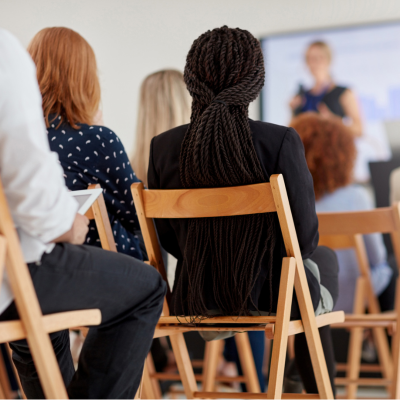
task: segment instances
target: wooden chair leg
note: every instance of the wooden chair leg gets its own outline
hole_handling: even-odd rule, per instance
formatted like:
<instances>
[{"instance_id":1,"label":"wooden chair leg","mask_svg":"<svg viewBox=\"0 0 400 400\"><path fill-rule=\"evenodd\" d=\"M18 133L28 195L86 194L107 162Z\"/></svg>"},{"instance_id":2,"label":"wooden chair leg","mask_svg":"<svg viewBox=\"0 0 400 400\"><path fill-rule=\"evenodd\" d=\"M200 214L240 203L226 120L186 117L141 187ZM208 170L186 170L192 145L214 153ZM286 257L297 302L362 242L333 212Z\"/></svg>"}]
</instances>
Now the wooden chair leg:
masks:
<instances>
[{"instance_id":1,"label":"wooden chair leg","mask_svg":"<svg viewBox=\"0 0 400 400\"><path fill-rule=\"evenodd\" d=\"M10 398L4 393L6 393L2 386L1 382L0 384L0 399L6 399Z\"/></svg>"},{"instance_id":2,"label":"wooden chair leg","mask_svg":"<svg viewBox=\"0 0 400 400\"><path fill-rule=\"evenodd\" d=\"M202 390L205 391L211 392L215 390L215 378L217 374L218 363L220 359L225 341L221 340L216 341L206 342L205 349L202 378Z\"/></svg>"},{"instance_id":3,"label":"wooden chair leg","mask_svg":"<svg viewBox=\"0 0 400 400\"><path fill-rule=\"evenodd\" d=\"M385 329L381 327L377 327L372 329L375 344L377 351L378 355L379 363L381 367L381 372L384 379L391 380L393 375L393 364L389 346L388 338ZM367 282L366 288L368 304L368 309L371 314L378 314L381 312L378 300L374 294L372 284ZM390 387L387 388L390 390Z\"/></svg>"},{"instance_id":4,"label":"wooden chair leg","mask_svg":"<svg viewBox=\"0 0 400 400\"><path fill-rule=\"evenodd\" d=\"M355 380L359 378L362 346L363 338L363 328L351 328L350 335L348 357L347 361L348 365L346 376L349 380ZM366 282L364 277L358 277L356 285L353 312L356 314L363 314L365 310L366 291ZM356 397L358 387L358 383L348 383L346 386L346 398L353 399Z\"/></svg>"},{"instance_id":5,"label":"wooden chair leg","mask_svg":"<svg viewBox=\"0 0 400 400\"><path fill-rule=\"evenodd\" d=\"M267 377L269 376L269 372L270 360L272 348L272 340L265 338L265 348L263 364L263 375Z\"/></svg>"},{"instance_id":6,"label":"wooden chair leg","mask_svg":"<svg viewBox=\"0 0 400 400\"><path fill-rule=\"evenodd\" d=\"M6 399L10 398L11 394L11 388L9 379L5 363L4 358L2 354L0 354L0 384L4 397L2 397Z\"/></svg>"},{"instance_id":7,"label":"wooden chair leg","mask_svg":"<svg viewBox=\"0 0 400 400\"><path fill-rule=\"evenodd\" d=\"M306 338L310 354L319 395L323 399L333 399L333 393L320 337L316 321L311 297L301 254L297 239L296 232L291 212L283 177L280 175L272 175L270 178L272 192L275 203L287 254L290 257L295 257L296 261L296 270L294 284ZM286 342L283 346L287 346Z\"/></svg>"},{"instance_id":8,"label":"wooden chair leg","mask_svg":"<svg viewBox=\"0 0 400 400\"><path fill-rule=\"evenodd\" d=\"M283 259L277 311L277 319L275 324L274 343L273 343L268 390L268 399L280 399L282 396L282 391L284 372L286 354L288 339L288 332L293 292L294 278L295 280L296 264L294 258L286 258Z\"/></svg>"},{"instance_id":9,"label":"wooden chair leg","mask_svg":"<svg viewBox=\"0 0 400 400\"><path fill-rule=\"evenodd\" d=\"M6 347L11 364L14 372L15 378L16 378L20 393L21 397L26 400L27 398L22 387L22 386L17 369L16 368L12 358L12 351L10 347L9 343L6 343Z\"/></svg>"},{"instance_id":10,"label":"wooden chair leg","mask_svg":"<svg viewBox=\"0 0 400 400\"><path fill-rule=\"evenodd\" d=\"M372 329L374 340L378 355L379 363L381 367L381 371L383 378L388 380L392 380L393 374L393 363L392 356L390 352L389 344L387 335L385 329L381 327ZM391 385L388 386L389 392Z\"/></svg>"},{"instance_id":11,"label":"wooden chair leg","mask_svg":"<svg viewBox=\"0 0 400 400\"><path fill-rule=\"evenodd\" d=\"M365 280L365 293L368 307L368 311L372 314L378 314L381 312L380 307L371 282L368 257L366 252L362 235L355 235L356 253L359 264L360 271ZM378 355L379 361L384 379L391 380L393 373L393 366L387 336L384 328L379 327L377 328L373 328L373 336Z\"/></svg>"},{"instance_id":12,"label":"wooden chair leg","mask_svg":"<svg viewBox=\"0 0 400 400\"><path fill-rule=\"evenodd\" d=\"M139 399L139 400L143 398L143 388L144 378L142 374L142 378L141 380L138 388L134 398L135 400Z\"/></svg>"},{"instance_id":13,"label":"wooden chair leg","mask_svg":"<svg viewBox=\"0 0 400 400\"><path fill-rule=\"evenodd\" d=\"M154 389L154 386L152 380L150 376L148 361L148 358L145 363L143 371L142 384L142 394L141 398L144 399L161 399L161 393L159 390L158 394Z\"/></svg>"},{"instance_id":14,"label":"wooden chair leg","mask_svg":"<svg viewBox=\"0 0 400 400\"><path fill-rule=\"evenodd\" d=\"M261 393L257 372L255 367L254 358L250 344L248 333L244 332L245 333L239 333L235 335L235 340L238 352L240 362L245 380L246 386L248 392L257 393Z\"/></svg>"},{"instance_id":15,"label":"wooden chair leg","mask_svg":"<svg viewBox=\"0 0 400 400\"><path fill-rule=\"evenodd\" d=\"M390 398L393 399L400 399L400 278L397 278L396 293L395 309L397 313L397 324L395 334L392 338L392 343L393 365L393 379L391 387Z\"/></svg>"},{"instance_id":16,"label":"wooden chair leg","mask_svg":"<svg viewBox=\"0 0 400 400\"><path fill-rule=\"evenodd\" d=\"M178 333L180 334L173 335L169 337L176 361L178 369L182 382L187 399L194 399L194 394L197 390L197 385L192 365L189 356L184 337L182 333Z\"/></svg>"},{"instance_id":17,"label":"wooden chair leg","mask_svg":"<svg viewBox=\"0 0 400 400\"><path fill-rule=\"evenodd\" d=\"M321 399L333 399L333 392L329 376L320 336L317 326L314 313L305 273L304 268L302 270L296 267L295 284L295 288L297 297L299 304L302 319L305 333L317 386L319 395ZM296 264L298 261L296 258Z\"/></svg>"},{"instance_id":18,"label":"wooden chair leg","mask_svg":"<svg viewBox=\"0 0 400 400\"><path fill-rule=\"evenodd\" d=\"M146 363L145 367L147 371L149 383L151 384L152 389L151 389L155 399L161 399L162 397L161 389L159 383L160 382L156 379L150 376L156 372L153 360L153 359L150 352L147 357Z\"/></svg>"}]
</instances>

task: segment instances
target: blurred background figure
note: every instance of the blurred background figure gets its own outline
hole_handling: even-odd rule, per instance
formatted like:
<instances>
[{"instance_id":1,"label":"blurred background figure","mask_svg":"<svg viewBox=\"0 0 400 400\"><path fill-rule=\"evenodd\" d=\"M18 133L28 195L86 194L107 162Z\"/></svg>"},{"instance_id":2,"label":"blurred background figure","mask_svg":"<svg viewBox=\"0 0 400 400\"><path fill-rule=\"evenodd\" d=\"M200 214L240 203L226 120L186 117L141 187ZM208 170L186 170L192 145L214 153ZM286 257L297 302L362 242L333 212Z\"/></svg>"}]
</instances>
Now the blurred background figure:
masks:
<instances>
[{"instance_id":1,"label":"blurred background figure","mask_svg":"<svg viewBox=\"0 0 400 400\"><path fill-rule=\"evenodd\" d=\"M330 69L332 58L332 52L328 44L322 41L314 41L308 47L305 56L305 60L309 71L314 79L314 85L310 90L305 90L303 85L299 85L299 93L291 100L290 105L293 115L295 116L308 111L315 111L328 118L340 118L345 119L351 133L355 136L362 136L362 125L360 112L355 95L349 88L337 85L332 78Z\"/></svg>"},{"instance_id":2,"label":"blurred background figure","mask_svg":"<svg viewBox=\"0 0 400 400\"><path fill-rule=\"evenodd\" d=\"M163 132L167 131L175 127L189 123L190 119L190 113L191 99L183 80L183 74L179 71L170 69L158 71L146 77L141 85L140 92L139 108L137 122L135 150L132 155L131 160L132 165L139 179L147 186L147 175L150 147L150 143L152 138Z\"/></svg>"},{"instance_id":3,"label":"blurred background figure","mask_svg":"<svg viewBox=\"0 0 400 400\"><path fill-rule=\"evenodd\" d=\"M354 139L350 129L339 120L325 118L315 113L307 112L293 119L292 126L299 134L304 144L307 163L313 178L317 212L332 212L369 210L374 208L370 194L365 187L353 183L353 170L356 154ZM389 264L387 258L387 252L381 234L364 235L365 243L371 270L371 277L375 293L378 297L382 312L392 310L394 305L396 274ZM354 248L336 251L339 263L339 296L335 309L351 313L353 309L354 294L357 277L359 276L358 264Z\"/></svg>"}]
</instances>

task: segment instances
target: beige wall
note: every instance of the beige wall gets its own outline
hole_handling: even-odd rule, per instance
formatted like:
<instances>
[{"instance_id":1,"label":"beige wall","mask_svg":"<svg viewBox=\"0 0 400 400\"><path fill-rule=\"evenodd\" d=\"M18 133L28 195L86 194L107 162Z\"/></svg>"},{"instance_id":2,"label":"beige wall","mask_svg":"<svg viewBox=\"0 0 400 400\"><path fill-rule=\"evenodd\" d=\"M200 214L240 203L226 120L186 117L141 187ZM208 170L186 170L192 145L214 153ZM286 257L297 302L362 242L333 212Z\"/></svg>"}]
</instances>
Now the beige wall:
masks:
<instances>
[{"instance_id":1,"label":"beige wall","mask_svg":"<svg viewBox=\"0 0 400 400\"><path fill-rule=\"evenodd\" d=\"M103 96L104 123L120 135L129 153L134 143L134 137L139 87L142 80L147 74L168 67L183 69L187 52L194 39L206 30L225 24L250 30L256 36L289 30L305 29L400 19L400 0L197 0L0 0L0 27L9 30L17 36L25 47L36 31L49 26L65 26L76 30L84 36L93 47L97 55ZM258 106L252 106L251 115L256 118L258 113Z\"/></svg>"}]
</instances>

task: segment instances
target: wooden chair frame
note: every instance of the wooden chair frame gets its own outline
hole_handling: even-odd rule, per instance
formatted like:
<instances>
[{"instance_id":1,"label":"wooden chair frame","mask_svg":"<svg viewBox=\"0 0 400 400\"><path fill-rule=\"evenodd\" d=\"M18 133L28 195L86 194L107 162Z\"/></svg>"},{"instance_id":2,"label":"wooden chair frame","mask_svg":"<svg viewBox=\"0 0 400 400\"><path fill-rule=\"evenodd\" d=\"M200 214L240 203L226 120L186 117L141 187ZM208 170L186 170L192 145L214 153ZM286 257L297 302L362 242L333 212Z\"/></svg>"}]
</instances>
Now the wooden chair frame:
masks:
<instances>
[{"instance_id":1,"label":"wooden chair frame","mask_svg":"<svg viewBox=\"0 0 400 400\"><path fill-rule=\"evenodd\" d=\"M276 318L272 316L240 317L219 317L203 320L195 327L184 325L182 317L169 316L169 301L171 293L169 287L163 309L163 313L156 328L155 337L169 336L187 398L317 398L332 399L333 395L319 334L318 327L344 321L344 312L336 312L315 317L301 254L284 182L283 175L272 175L269 183L237 187L201 189L163 190L144 190L143 183L136 183L131 186L134 201L149 259L150 264L157 268L167 283L166 274L154 225L153 218L190 218L215 217L273 212L277 212L287 254L282 263L281 280ZM268 390L267 394L251 393L236 394L213 392L199 392L183 336L183 332L194 331L221 331L232 330L233 323L236 330L242 331L261 330L274 339ZM319 394L282 394L282 387L288 336L305 332ZM290 313L294 285L301 313L301 321L290 321ZM206 324L210 323L227 324L231 326L215 328ZM249 323L260 325L254 327L242 326Z\"/></svg>"},{"instance_id":2,"label":"wooden chair frame","mask_svg":"<svg viewBox=\"0 0 400 400\"><path fill-rule=\"evenodd\" d=\"M397 299L395 307L395 313L389 313L381 314L380 307L374 292L370 275L370 268L364 241L362 235L373 233L390 233L397 262L400 267L400 221L399 204L395 204L391 207L381 208L367 211L334 213L319 213L320 244L335 249L355 248L360 275L357 281L354 300L353 315L346 315L344 324L339 324L335 327L351 327L348 358L346 369L346 378L337 378L336 382L346 386L346 398L355 398L359 384L372 384L377 385L381 384L388 387L391 398L399 398L400 393L398 379L393 379L393 373L399 370L398 336L396 328L396 335L393 339L392 354L390 351L385 328L394 330L400 310L400 305ZM383 379L365 379L359 378L361 367L361 353L364 328L372 328L379 359L379 371L383 374ZM366 304L369 314L363 317ZM399 295L398 289L396 293L396 299ZM369 370L372 366L367 366Z\"/></svg>"},{"instance_id":3,"label":"wooden chair frame","mask_svg":"<svg viewBox=\"0 0 400 400\"><path fill-rule=\"evenodd\" d=\"M117 250L108 214L104 199L103 194L100 195L85 214L89 220L95 220L96 226L98 231L102 249L117 252ZM88 186L89 190L93 189L97 189L101 188L100 184L92 184Z\"/></svg>"},{"instance_id":4,"label":"wooden chair frame","mask_svg":"<svg viewBox=\"0 0 400 400\"><path fill-rule=\"evenodd\" d=\"M19 315L21 320L0 322L0 342L4 343L23 339L27 340L45 394L47 398L59 399L68 397L66 390L50 339L48 334L75 326L84 325L98 325L101 321L101 313L98 309L64 312L43 316L28 269L23 257L17 233L15 229L1 182L0 183L0 276L3 276L5 265Z\"/></svg>"}]
</instances>

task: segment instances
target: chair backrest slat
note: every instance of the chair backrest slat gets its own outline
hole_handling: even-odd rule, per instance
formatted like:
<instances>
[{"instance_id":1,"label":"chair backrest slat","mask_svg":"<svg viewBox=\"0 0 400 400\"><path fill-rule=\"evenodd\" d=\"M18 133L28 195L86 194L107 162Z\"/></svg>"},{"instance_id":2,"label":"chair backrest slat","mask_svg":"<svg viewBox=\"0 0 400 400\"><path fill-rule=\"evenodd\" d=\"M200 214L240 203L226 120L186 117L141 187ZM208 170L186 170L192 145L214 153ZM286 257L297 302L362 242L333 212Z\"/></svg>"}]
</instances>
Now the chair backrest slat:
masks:
<instances>
[{"instance_id":1,"label":"chair backrest slat","mask_svg":"<svg viewBox=\"0 0 400 400\"><path fill-rule=\"evenodd\" d=\"M397 229L393 215L393 211L392 207L387 207L367 211L347 212L318 213L319 225L319 231L320 235L344 235L367 234L378 232L383 233L389 233L393 232Z\"/></svg>"},{"instance_id":2,"label":"chair backrest slat","mask_svg":"<svg viewBox=\"0 0 400 400\"><path fill-rule=\"evenodd\" d=\"M354 248L355 244L354 235L320 235L319 241L318 245L328 247L332 249L339 249Z\"/></svg>"},{"instance_id":3,"label":"chair backrest slat","mask_svg":"<svg viewBox=\"0 0 400 400\"><path fill-rule=\"evenodd\" d=\"M144 209L146 218L199 218L229 216L255 214L259 213L276 212L276 209L270 185L269 183L263 183L246 186L219 188L195 189L163 190L143 190Z\"/></svg>"},{"instance_id":4,"label":"chair backrest slat","mask_svg":"<svg viewBox=\"0 0 400 400\"><path fill-rule=\"evenodd\" d=\"M105 203L103 194L101 193L94 203L92 205L85 215L91 220L95 220L96 225L102 247L105 250L117 252L117 250L107 210ZM92 184L88 186L89 190L95 189L99 189L102 187L98 184Z\"/></svg>"}]
</instances>

